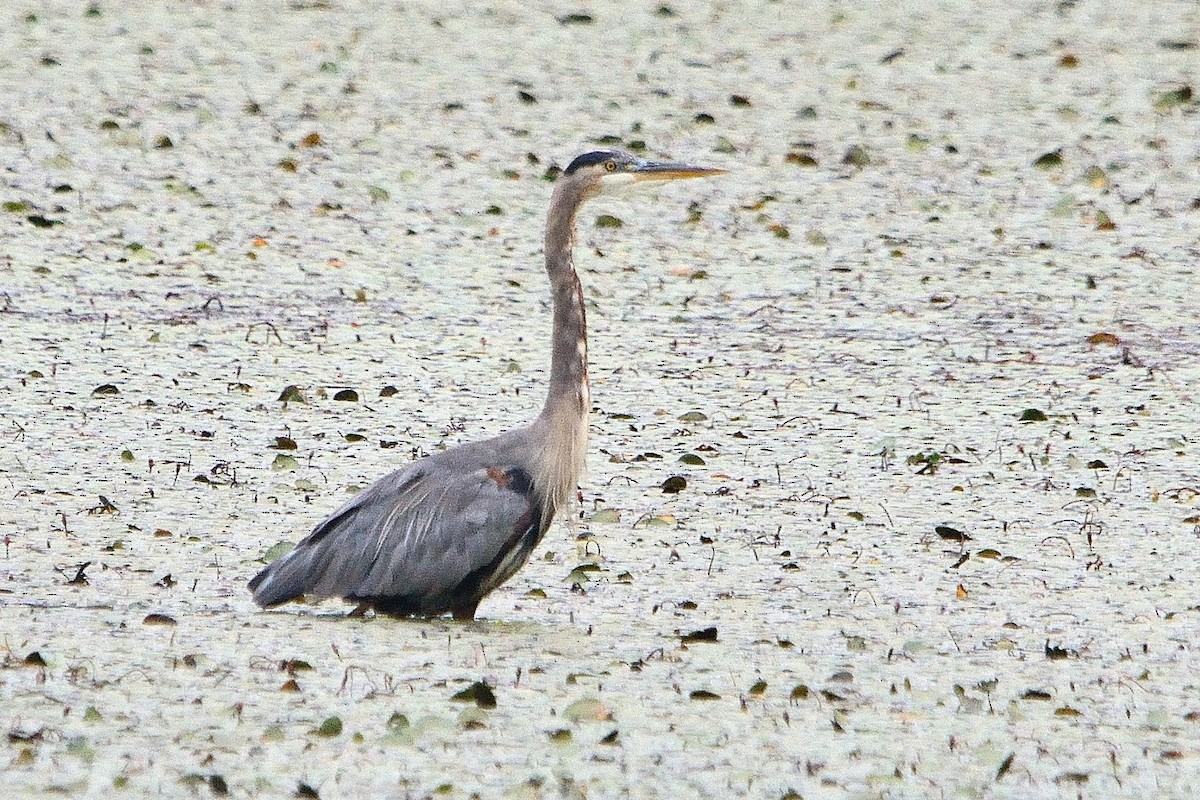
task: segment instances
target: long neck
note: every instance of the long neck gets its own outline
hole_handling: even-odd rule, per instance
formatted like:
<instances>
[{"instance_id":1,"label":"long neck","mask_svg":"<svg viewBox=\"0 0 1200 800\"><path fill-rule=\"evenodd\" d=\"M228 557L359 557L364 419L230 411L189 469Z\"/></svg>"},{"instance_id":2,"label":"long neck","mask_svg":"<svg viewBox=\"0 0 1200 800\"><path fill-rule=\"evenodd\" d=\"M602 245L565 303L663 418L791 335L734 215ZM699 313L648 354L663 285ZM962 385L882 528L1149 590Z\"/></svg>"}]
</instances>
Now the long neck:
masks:
<instances>
[{"instance_id":1,"label":"long neck","mask_svg":"<svg viewBox=\"0 0 1200 800\"><path fill-rule=\"evenodd\" d=\"M571 182L559 182L553 196L545 234L545 255L547 271L552 290L553 320L550 383L546 401L538 421L547 434L545 449L541 456L549 521L555 510L569 504L584 468L590 400L587 369L586 326L584 303L580 282L572 264L572 250L576 210L581 200Z\"/></svg>"},{"instance_id":2,"label":"long neck","mask_svg":"<svg viewBox=\"0 0 1200 800\"><path fill-rule=\"evenodd\" d=\"M573 264L572 252L575 220L579 199L568 195L573 189L561 185L555 190L545 236L545 255L547 271L552 290L553 308L552 352L549 390L542 417L563 417L585 420L590 404L587 367L586 317L581 285Z\"/></svg>"}]
</instances>

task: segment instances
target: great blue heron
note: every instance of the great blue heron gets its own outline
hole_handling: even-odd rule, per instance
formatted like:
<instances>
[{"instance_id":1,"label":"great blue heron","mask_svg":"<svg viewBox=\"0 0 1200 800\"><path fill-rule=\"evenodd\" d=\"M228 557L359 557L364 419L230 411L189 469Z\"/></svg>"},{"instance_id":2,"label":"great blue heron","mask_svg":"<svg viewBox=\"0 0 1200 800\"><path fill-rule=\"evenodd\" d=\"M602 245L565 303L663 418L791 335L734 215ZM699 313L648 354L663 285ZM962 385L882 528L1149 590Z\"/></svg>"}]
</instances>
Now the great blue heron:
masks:
<instances>
[{"instance_id":1,"label":"great blue heron","mask_svg":"<svg viewBox=\"0 0 1200 800\"><path fill-rule=\"evenodd\" d=\"M530 424L487 440L465 444L415 461L375 482L322 522L289 553L267 566L250 581L256 603L268 608L302 597L340 597L358 604L359 613L371 609L387 615L430 617L450 612L455 619L471 620L481 599L513 576L526 562L560 508L567 507L584 467L589 406L584 298L572 258L575 218L581 204L605 190L632 183L712 176L725 170L674 163L649 162L619 150L589 152L574 159L556 180L548 214L544 250L553 303L552 357L548 396L540 415Z\"/></svg>"}]
</instances>

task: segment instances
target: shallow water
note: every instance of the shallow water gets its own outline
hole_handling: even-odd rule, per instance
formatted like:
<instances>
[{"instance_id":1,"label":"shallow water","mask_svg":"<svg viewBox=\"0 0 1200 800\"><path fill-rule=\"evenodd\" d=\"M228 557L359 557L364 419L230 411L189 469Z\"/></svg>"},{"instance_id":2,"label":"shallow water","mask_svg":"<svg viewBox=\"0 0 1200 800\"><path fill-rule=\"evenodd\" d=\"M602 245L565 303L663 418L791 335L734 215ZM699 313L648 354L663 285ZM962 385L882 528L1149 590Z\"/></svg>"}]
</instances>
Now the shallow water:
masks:
<instances>
[{"instance_id":1,"label":"shallow water","mask_svg":"<svg viewBox=\"0 0 1200 800\"><path fill-rule=\"evenodd\" d=\"M0 254L0 419L2 698L5 796L284 795L308 786L322 797L785 797L1193 796L1200 782L1200 698L1195 691L1200 476L1195 388L1200 377L1195 295L1200 189L1194 68L1200 12L1193 3L1010 5L982 14L931 2L878 8L715 5L615 6L545 8L301 3L260 6L194 2L134 13L109 4L15 4L0 21L0 152L5 176ZM244 587L271 545L296 540L355 489L422 452L495 433L536 413L544 384L548 320L538 241L549 190L542 174L608 135L647 142L649 153L729 167L730 175L587 208L576 254L589 298L595 414L579 519L555 525L531 565L483 604L475 624L345 619L338 604L260 612ZM478 680L495 687L494 710L451 699ZM577 589L568 576L583 563L600 567ZM865 147L869 164L842 163L852 145ZM618 231L592 225L601 212L625 221ZM678 495L657 488L673 474L688 480ZM713 626L717 642L682 641ZM295 384L308 402L278 401ZM1061 165L1033 163L1061 148Z\"/></svg>"}]
</instances>

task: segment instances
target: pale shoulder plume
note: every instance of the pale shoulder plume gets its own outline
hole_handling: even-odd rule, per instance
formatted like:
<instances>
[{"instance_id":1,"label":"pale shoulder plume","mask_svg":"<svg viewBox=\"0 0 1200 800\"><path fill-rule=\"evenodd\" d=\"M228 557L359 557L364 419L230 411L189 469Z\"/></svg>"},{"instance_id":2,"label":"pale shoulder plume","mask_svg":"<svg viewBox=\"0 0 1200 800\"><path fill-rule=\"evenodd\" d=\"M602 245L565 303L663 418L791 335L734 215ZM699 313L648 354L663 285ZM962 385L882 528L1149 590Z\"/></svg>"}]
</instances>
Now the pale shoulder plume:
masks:
<instances>
[{"instance_id":1,"label":"pale shoulder plume","mask_svg":"<svg viewBox=\"0 0 1200 800\"><path fill-rule=\"evenodd\" d=\"M563 414L543 414L530 426L535 429L542 428L539 438L547 444L542 452L535 455L538 476L534 483L544 487L544 501L552 513L570 509L575 499L577 487L584 475L586 467L588 429L587 408L578 416Z\"/></svg>"}]
</instances>

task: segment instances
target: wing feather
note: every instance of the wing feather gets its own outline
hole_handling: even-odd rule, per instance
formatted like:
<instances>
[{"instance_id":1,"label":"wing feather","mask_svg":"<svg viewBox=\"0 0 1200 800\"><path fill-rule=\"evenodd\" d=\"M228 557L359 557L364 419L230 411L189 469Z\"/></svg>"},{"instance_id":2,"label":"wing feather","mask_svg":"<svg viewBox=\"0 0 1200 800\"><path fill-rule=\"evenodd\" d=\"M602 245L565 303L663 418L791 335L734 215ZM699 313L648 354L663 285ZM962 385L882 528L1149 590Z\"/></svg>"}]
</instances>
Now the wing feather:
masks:
<instances>
[{"instance_id":1,"label":"wing feather","mask_svg":"<svg viewBox=\"0 0 1200 800\"><path fill-rule=\"evenodd\" d=\"M527 560L529 553L549 525L527 471L515 464L487 464L485 458L464 466L461 453L456 464L434 457L418 461L381 479L322 522L288 554L266 568L250 582L257 603L271 607L303 595L367 600L383 597L399 608L413 608L412 613L435 614L463 605L465 594L479 594L475 601L508 578ZM521 480L507 480L518 473Z\"/></svg>"}]
</instances>

